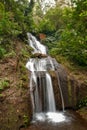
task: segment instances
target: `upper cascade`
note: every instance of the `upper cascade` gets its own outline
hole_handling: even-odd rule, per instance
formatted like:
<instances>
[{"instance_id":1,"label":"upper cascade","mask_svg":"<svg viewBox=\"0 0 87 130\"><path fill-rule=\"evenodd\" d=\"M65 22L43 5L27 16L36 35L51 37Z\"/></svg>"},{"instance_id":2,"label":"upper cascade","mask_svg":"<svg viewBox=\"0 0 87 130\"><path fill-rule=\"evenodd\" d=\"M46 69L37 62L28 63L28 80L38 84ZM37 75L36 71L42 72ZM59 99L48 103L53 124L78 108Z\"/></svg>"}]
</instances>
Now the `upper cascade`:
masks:
<instances>
[{"instance_id":1,"label":"upper cascade","mask_svg":"<svg viewBox=\"0 0 87 130\"><path fill-rule=\"evenodd\" d=\"M45 46L40 43L36 38L37 37L34 37L31 33L27 33L28 38L28 42L29 44L34 50L33 54L37 53L46 54L47 54L47 50Z\"/></svg>"},{"instance_id":2,"label":"upper cascade","mask_svg":"<svg viewBox=\"0 0 87 130\"><path fill-rule=\"evenodd\" d=\"M27 33L28 37L28 42L30 46L34 49L33 54L37 54L35 55L39 54L44 55L40 57L42 57L43 58L41 58L38 58L39 56L36 56L36 58L33 58L29 59L29 60L26 65L26 66L29 70L33 72L36 71L44 71L53 70L51 71L55 70L54 63L53 64L53 59L49 56L46 57L47 51L46 53L46 47L39 42L36 38L37 37L34 37L31 33ZM44 59L43 56L44 57L45 57Z\"/></svg>"}]
</instances>

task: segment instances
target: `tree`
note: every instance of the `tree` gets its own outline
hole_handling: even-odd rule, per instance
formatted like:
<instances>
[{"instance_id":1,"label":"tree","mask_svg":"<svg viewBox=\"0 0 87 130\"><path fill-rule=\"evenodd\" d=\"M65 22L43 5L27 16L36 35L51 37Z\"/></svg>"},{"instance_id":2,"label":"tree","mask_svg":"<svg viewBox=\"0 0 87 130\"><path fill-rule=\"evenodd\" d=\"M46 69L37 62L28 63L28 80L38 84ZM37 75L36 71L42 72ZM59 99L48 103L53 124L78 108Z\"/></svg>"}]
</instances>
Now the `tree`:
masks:
<instances>
[{"instance_id":1,"label":"tree","mask_svg":"<svg viewBox=\"0 0 87 130\"><path fill-rule=\"evenodd\" d=\"M27 31L30 31L34 29L33 25L34 26L35 26L34 21L32 15L34 4L34 0L31 0L30 2L27 0L1 0L0 5L0 13L1 11L0 16L1 17L0 24L0 35L2 35L2 38L0 39L4 39L5 36L5 39L17 37L21 34L23 34L22 36L26 34ZM3 7L3 12L2 10Z\"/></svg>"},{"instance_id":2,"label":"tree","mask_svg":"<svg viewBox=\"0 0 87 130\"><path fill-rule=\"evenodd\" d=\"M51 54L57 55L61 55L66 57L70 60L71 60L75 63L82 66L87 66L87 32L87 0L72 0L72 6L62 7L58 5L57 4L55 8L49 10L45 15L44 18L45 19L44 21L42 19L41 23L43 23L45 21L49 21L50 24L42 24L39 26L42 28L42 32L44 32L45 33L48 29L52 37L48 37L51 39L56 39L52 41L50 45L48 40L47 44L48 46L51 50ZM51 27L54 27L54 33L51 29ZM50 25L50 28L49 26Z\"/></svg>"}]
</instances>

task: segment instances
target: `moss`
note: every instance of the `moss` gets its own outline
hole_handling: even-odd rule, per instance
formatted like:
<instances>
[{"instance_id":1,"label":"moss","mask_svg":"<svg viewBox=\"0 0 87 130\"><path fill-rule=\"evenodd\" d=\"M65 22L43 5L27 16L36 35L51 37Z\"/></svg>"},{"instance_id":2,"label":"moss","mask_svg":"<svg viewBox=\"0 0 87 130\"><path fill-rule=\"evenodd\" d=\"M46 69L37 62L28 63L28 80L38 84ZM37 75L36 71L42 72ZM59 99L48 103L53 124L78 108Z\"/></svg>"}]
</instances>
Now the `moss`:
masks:
<instances>
[{"instance_id":1,"label":"moss","mask_svg":"<svg viewBox=\"0 0 87 130\"><path fill-rule=\"evenodd\" d=\"M23 85L23 81L21 80L19 80L19 82L17 86L19 87L17 88L21 88Z\"/></svg>"},{"instance_id":2,"label":"moss","mask_svg":"<svg viewBox=\"0 0 87 130\"><path fill-rule=\"evenodd\" d=\"M23 75L22 74L21 79L23 82L28 82L28 78L27 75Z\"/></svg>"},{"instance_id":3,"label":"moss","mask_svg":"<svg viewBox=\"0 0 87 130\"><path fill-rule=\"evenodd\" d=\"M16 56L16 54L12 49L12 51L6 54L5 55L4 57L6 58L10 58Z\"/></svg>"},{"instance_id":4,"label":"moss","mask_svg":"<svg viewBox=\"0 0 87 130\"><path fill-rule=\"evenodd\" d=\"M87 120L87 107L84 107L80 109L76 112L79 113L82 117L83 118Z\"/></svg>"},{"instance_id":5,"label":"moss","mask_svg":"<svg viewBox=\"0 0 87 130\"><path fill-rule=\"evenodd\" d=\"M21 71L24 71L25 73L26 69L25 64L21 63L20 67Z\"/></svg>"},{"instance_id":6,"label":"moss","mask_svg":"<svg viewBox=\"0 0 87 130\"><path fill-rule=\"evenodd\" d=\"M31 53L33 49L27 45L25 46L23 46L25 47L21 49L20 56L22 61L23 61L29 58L30 56L31 58Z\"/></svg>"},{"instance_id":7,"label":"moss","mask_svg":"<svg viewBox=\"0 0 87 130\"><path fill-rule=\"evenodd\" d=\"M0 91L6 90L5 89L10 87L9 84L10 86L9 82L10 83L9 79L5 78L6 79L1 79L0 84Z\"/></svg>"},{"instance_id":8,"label":"moss","mask_svg":"<svg viewBox=\"0 0 87 130\"><path fill-rule=\"evenodd\" d=\"M0 59L2 59L6 53L6 52L5 48L4 48L0 46Z\"/></svg>"},{"instance_id":9,"label":"moss","mask_svg":"<svg viewBox=\"0 0 87 130\"><path fill-rule=\"evenodd\" d=\"M28 115L24 115L23 118L24 122L24 126L27 127L29 124L29 116Z\"/></svg>"},{"instance_id":10,"label":"moss","mask_svg":"<svg viewBox=\"0 0 87 130\"><path fill-rule=\"evenodd\" d=\"M78 102L77 107L78 108L87 107L87 96L83 98Z\"/></svg>"},{"instance_id":11,"label":"moss","mask_svg":"<svg viewBox=\"0 0 87 130\"><path fill-rule=\"evenodd\" d=\"M83 81L86 83L84 84L87 84L87 80Z\"/></svg>"},{"instance_id":12,"label":"moss","mask_svg":"<svg viewBox=\"0 0 87 130\"><path fill-rule=\"evenodd\" d=\"M29 57L29 53L24 49L21 50L21 55L27 58Z\"/></svg>"},{"instance_id":13,"label":"moss","mask_svg":"<svg viewBox=\"0 0 87 130\"><path fill-rule=\"evenodd\" d=\"M0 94L0 97L3 97L3 94Z\"/></svg>"}]
</instances>

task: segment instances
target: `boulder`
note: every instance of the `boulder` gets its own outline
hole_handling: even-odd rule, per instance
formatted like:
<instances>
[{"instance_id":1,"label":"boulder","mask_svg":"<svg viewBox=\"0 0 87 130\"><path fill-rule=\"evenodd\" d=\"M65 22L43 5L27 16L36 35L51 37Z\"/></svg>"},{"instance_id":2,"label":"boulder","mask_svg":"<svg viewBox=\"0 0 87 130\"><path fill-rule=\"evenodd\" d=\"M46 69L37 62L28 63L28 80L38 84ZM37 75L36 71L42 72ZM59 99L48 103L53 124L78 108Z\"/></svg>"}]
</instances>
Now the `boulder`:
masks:
<instances>
[{"instance_id":1,"label":"boulder","mask_svg":"<svg viewBox=\"0 0 87 130\"><path fill-rule=\"evenodd\" d=\"M41 58L39 59L43 58L46 58L48 56L46 54L36 53L34 55L33 53L31 57L34 58Z\"/></svg>"}]
</instances>

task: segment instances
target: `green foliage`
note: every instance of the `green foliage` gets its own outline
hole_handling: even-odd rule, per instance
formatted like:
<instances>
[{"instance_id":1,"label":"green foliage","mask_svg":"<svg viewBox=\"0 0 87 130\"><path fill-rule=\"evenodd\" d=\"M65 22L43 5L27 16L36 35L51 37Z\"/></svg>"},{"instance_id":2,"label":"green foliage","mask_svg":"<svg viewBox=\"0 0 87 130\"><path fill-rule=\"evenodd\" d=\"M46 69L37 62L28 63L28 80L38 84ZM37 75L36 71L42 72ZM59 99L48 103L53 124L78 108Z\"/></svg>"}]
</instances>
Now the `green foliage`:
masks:
<instances>
[{"instance_id":1,"label":"green foliage","mask_svg":"<svg viewBox=\"0 0 87 130\"><path fill-rule=\"evenodd\" d=\"M18 37L21 37L22 40L28 30L29 31L34 33L38 33L38 32L47 34L47 38L42 42L46 42L46 44L50 50L50 54L54 56L59 55L63 56L67 58L77 64L81 66L87 66L87 21L87 0L72 0L72 7L63 7L59 5L57 5L53 8L49 9L45 15L40 11L42 9L37 9L39 6L36 7L36 12L35 13L34 7L35 3L34 0L30 0L30 2L27 0L17 0L19 1L11 0L1 0L0 3L0 44L1 44L5 43L3 47L0 48L0 58L2 58L4 56L6 48L7 41L10 41L7 39L14 39ZM35 14L39 15L35 17L35 20L33 19ZM27 54L24 53L26 52L21 52L26 56L27 58Z\"/></svg>"},{"instance_id":2,"label":"green foliage","mask_svg":"<svg viewBox=\"0 0 87 130\"><path fill-rule=\"evenodd\" d=\"M87 46L84 42L84 39L82 37L78 36L74 30L69 30L71 31L67 30L63 30L65 31L63 32L61 38L63 39L60 41L61 42L57 44L57 49L58 47L57 52L57 54L60 54L67 57L67 58L71 60L77 64L81 65L82 66L86 66L87 64Z\"/></svg>"},{"instance_id":3,"label":"green foliage","mask_svg":"<svg viewBox=\"0 0 87 130\"><path fill-rule=\"evenodd\" d=\"M3 11L1 10L0 12L3 12L1 17L0 24L0 34L4 40L4 38L15 36L14 37L18 35L21 31L20 27L19 27L17 22L14 21L13 12L8 12L10 11L6 12L4 9ZM4 5L3 6L4 8Z\"/></svg>"},{"instance_id":4,"label":"green foliage","mask_svg":"<svg viewBox=\"0 0 87 130\"><path fill-rule=\"evenodd\" d=\"M24 122L25 127L27 127L29 122L29 117L26 115L23 116Z\"/></svg>"},{"instance_id":5,"label":"green foliage","mask_svg":"<svg viewBox=\"0 0 87 130\"><path fill-rule=\"evenodd\" d=\"M3 94L0 94L0 97L3 97Z\"/></svg>"},{"instance_id":6,"label":"green foliage","mask_svg":"<svg viewBox=\"0 0 87 130\"><path fill-rule=\"evenodd\" d=\"M77 5L73 10L71 14L70 20L69 24L68 22L66 27L61 34L61 37L60 44L61 42L60 47L61 49L62 47L61 51L61 55L65 55L66 56L71 60L75 62L75 63L80 65L83 66L87 66L87 43L86 45L87 40L86 36L87 28L86 30L87 24L86 22L85 24L86 15L86 10L87 4L86 0L84 1L77 1L76 5L77 3ZM85 15L82 14L84 14L85 12Z\"/></svg>"},{"instance_id":7,"label":"green foliage","mask_svg":"<svg viewBox=\"0 0 87 130\"><path fill-rule=\"evenodd\" d=\"M48 36L48 37L42 40L42 43L47 45L47 46L50 51L53 47L54 49L57 44L55 41L56 41L56 38L53 36Z\"/></svg>"},{"instance_id":8,"label":"green foliage","mask_svg":"<svg viewBox=\"0 0 87 130\"><path fill-rule=\"evenodd\" d=\"M15 53L13 49L15 49L12 46L13 43L11 42L15 39L22 38L20 39L24 40L26 39L25 35L26 37L26 32L37 32L37 28L35 22L34 24L33 15L34 0L30 0L30 3L29 0L17 0L19 1L13 0L1 0L0 3L0 58L6 57L10 57L14 55L15 55ZM6 46L11 46L12 48L10 49Z\"/></svg>"},{"instance_id":9,"label":"green foliage","mask_svg":"<svg viewBox=\"0 0 87 130\"><path fill-rule=\"evenodd\" d=\"M8 39L9 37L9 39L16 38L21 34L25 34L28 31L32 31L30 30L34 29L35 26L34 21L32 16L32 12L34 5L34 1L31 0L30 2L27 0L23 0L19 1L21 0L16 1L14 0L1 0L0 3L0 37L1 35L0 40L0 42L3 43L4 39Z\"/></svg>"},{"instance_id":10,"label":"green foliage","mask_svg":"<svg viewBox=\"0 0 87 130\"><path fill-rule=\"evenodd\" d=\"M49 34L54 31L55 27L54 29L54 25L52 25L49 19L44 19L40 22L39 27L40 32L42 32L46 34Z\"/></svg>"},{"instance_id":11,"label":"green foliage","mask_svg":"<svg viewBox=\"0 0 87 130\"><path fill-rule=\"evenodd\" d=\"M34 50L29 46L27 45L22 49L21 50L20 54L22 59L22 56L24 59L25 57L25 59L30 57L31 56L31 52Z\"/></svg>"},{"instance_id":12,"label":"green foliage","mask_svg":"<svg viewBox=\"0 0 87 130\"><path fill-rule=\"evenodd\" d=\"M10 58L16 56L16 54L12 49L11 51L5 54L4 57L6 58Z\"/></svg>"},{"instance_id":13,"label":"green foliage","mask_svg":"<svg viewBox=\"0 0 87 130\"><path fill-rule=\"evenodd\" d=\"M16 55L15 51L14 50L14 46L12 41L11 43L9 39L9 41L5 40L4 39L4 43L0 45L0 59L7 58L15 57ZM6 43L5 44L5 42L6 42Z\"/></svg>"},{"instance_id":14,"label":"green foliage","mask_svg":"<svg viewBox=\"0 0 87 130\"><path fill-rule=\"evenodd\" d=\"M54 25L54 28L55 32L52 31L50 32L52 36L50 38L48 35L44 42L48 47L50 50L50 54L55 57L58 55L63 56L72 61L76 64L80 65L81 66L87 66L87 32L87 0L83 0L77 1L77 0L73 2L75 2L75 6L72 6L72 8L68 7L60 8L62 7L57 6L54 8L48 11L46 15L45 14L45 19L49 20L52 26ZM46 26L50 26L48 25L47 25ZM45 26L43 27L45 28ZM53 39L55 40L52 40Z\"/></svg>"},{"instance_id":15,"label":"green foliage","mask_svg":"<svg viewBox=\"0 0 87 130\"><path fill-rule=\"evenodd\" d=\"M20 64L20 70L21 72L25 72L26 70L26 68L25 63L24 65L21 61Z\"/></svg>"},{"instance_id":16,"label":"green foliage","mask_svg":"<svg viewBox=\"0 0 87 130\"><path fill-rule=\"evenodd\" d=\"M80 101L79 102L77 105L77 108L87 107L87 96L85 97Z\"/></svg>"},{"instance_id":17,"label":"green foliage","mask_svg":"<svg viewBox=\"0 0 87 130\"><path fill-rule=\"evenodd\" d=\"M39 24L40 32L46 33L47 34L51 34L60 28L63 24L62 16L63 12L62 9L58 6L54 8L52 8L48 11L44 17L40 22Z\"/></svg>"},{"instance_id":18,"label":"green foliage","mask_svg":"<svg viewBox=\"0 0 87 130\"><path fill-rule=\"evenodd\" d=\"M0 91L2 91L7 88L9 87L9 80L8 79L4 79L0 81Z\"/></svg>"},{"instance_id":19,"label":"green foliage","mask_svg":"<svg viewBox=\"0 0 87 130\"><path fill-rule=\"evenodd\" d=\"M3 58L6 53L6 50L2 47L0 45L0 59Z\"/></svg>"}]
</instances>

